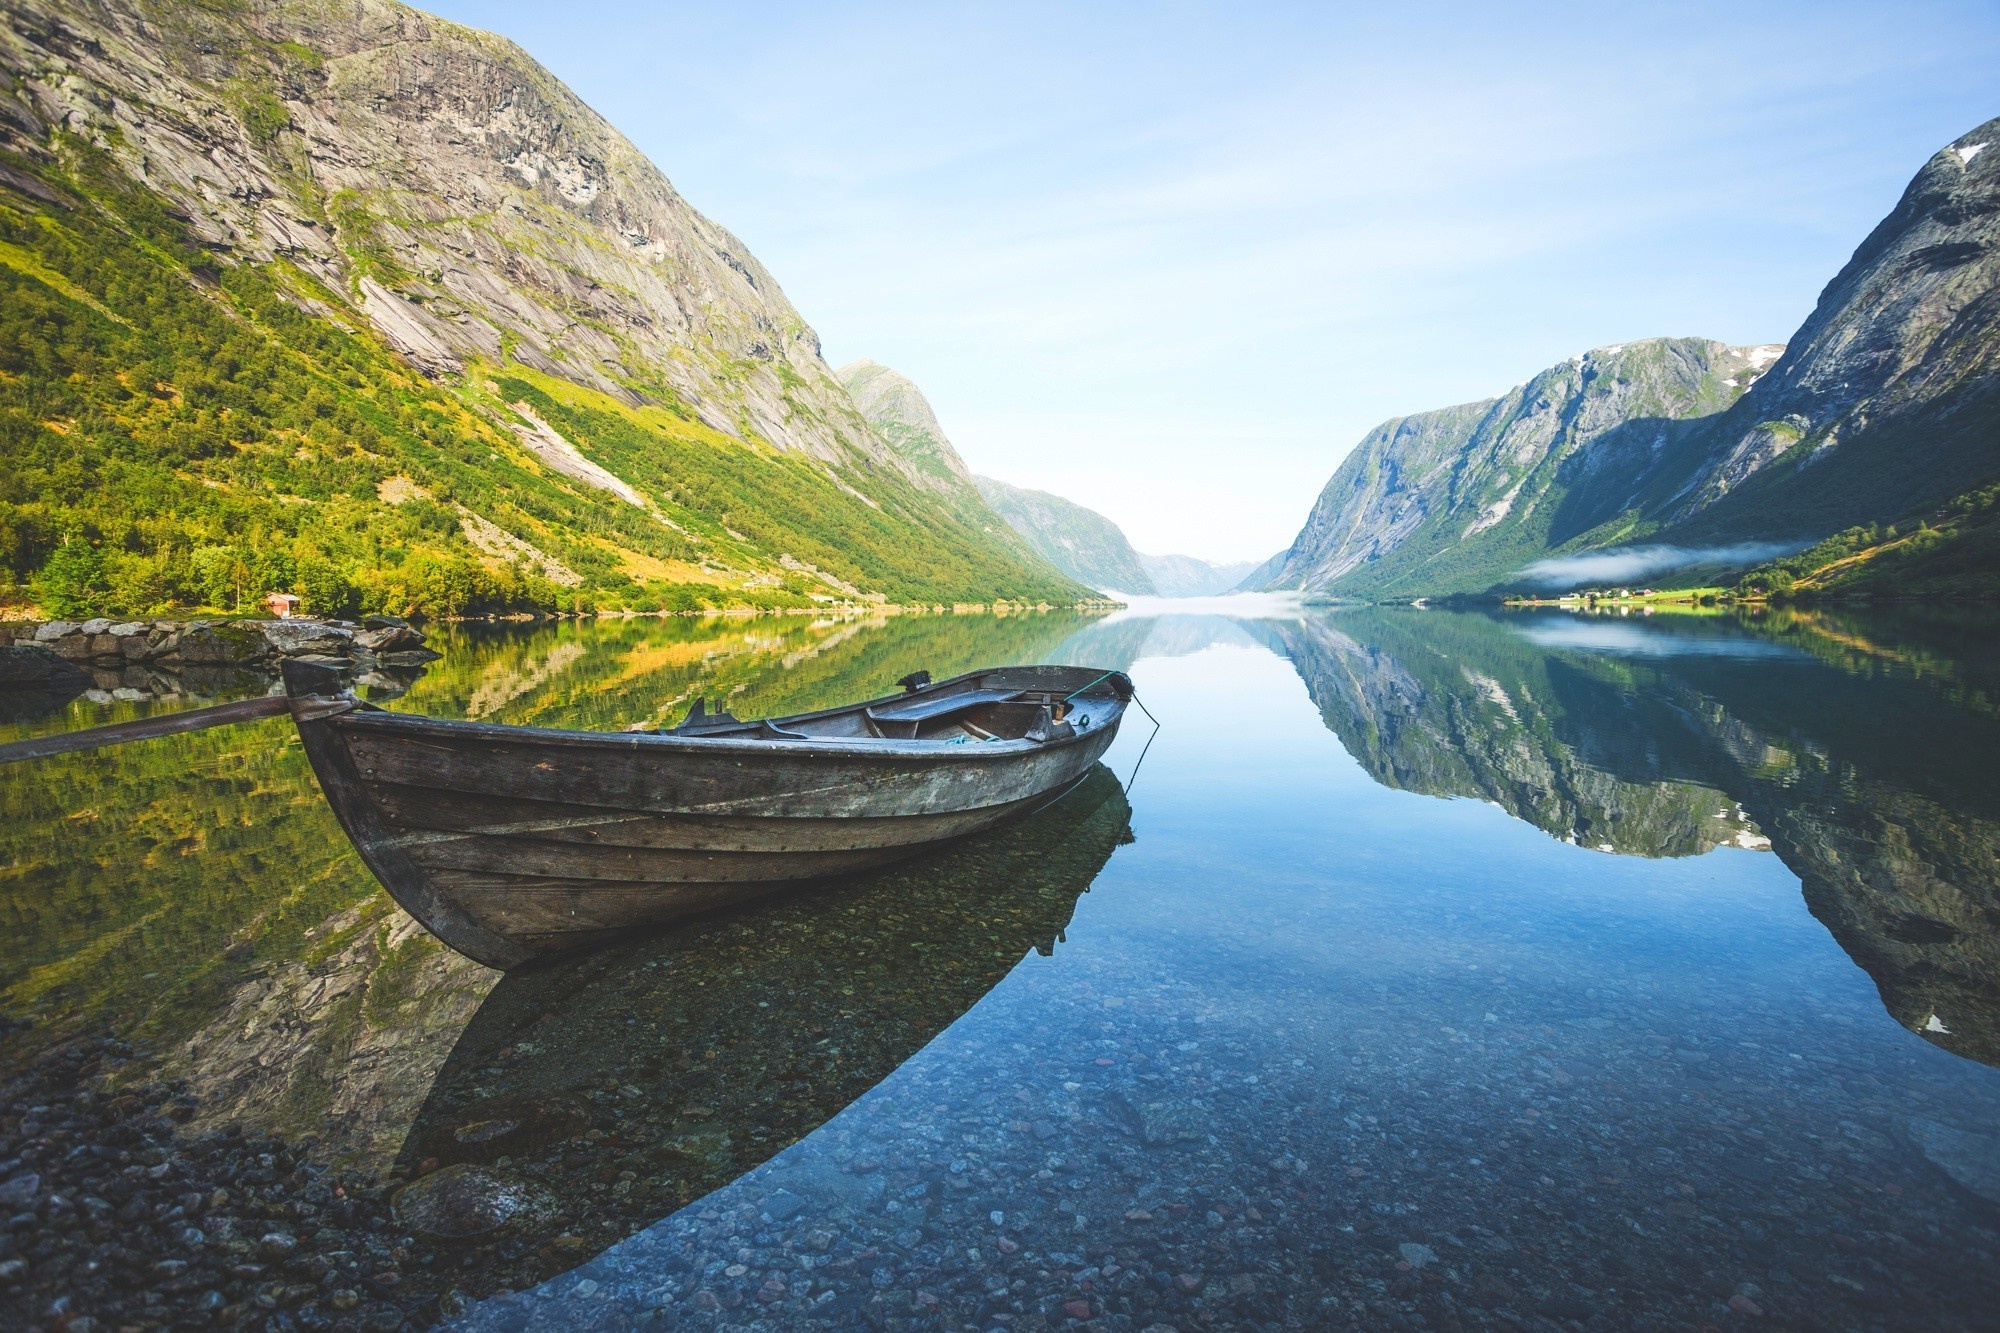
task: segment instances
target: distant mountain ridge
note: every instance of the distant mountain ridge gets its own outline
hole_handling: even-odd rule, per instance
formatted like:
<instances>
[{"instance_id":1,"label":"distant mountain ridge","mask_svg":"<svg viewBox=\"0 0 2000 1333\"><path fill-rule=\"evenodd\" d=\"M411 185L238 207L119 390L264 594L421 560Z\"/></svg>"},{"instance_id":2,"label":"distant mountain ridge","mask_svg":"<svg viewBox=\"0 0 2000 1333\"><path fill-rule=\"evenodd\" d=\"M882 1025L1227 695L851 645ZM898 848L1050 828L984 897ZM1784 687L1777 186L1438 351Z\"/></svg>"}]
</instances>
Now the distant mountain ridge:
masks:
<instances>
[{"instance_id":1,"label":"distant mountain ridge","mask_svg":"<svg viewBox=\"0 0 2000 1333\"><path fill-rule=\"evenodd\" d=\"M937 420L930 403L914 383L893 369L864 358L842 366L834 373L872 429L915 472L946 488L956 488L971 485L971 474Z\"/></svg>"},{"instance_id":2,"label":"distant mountain ridge","mask_svg":"<svg viewBox=\"0 0 2000 1333\"><path fill-rule=\"evenodd\" d=\"M912 467L934 478L941 487L968 481L1028 549L1077 582L1100 591L1138 596L1188 597L1218 595L1235 589L1245 576L1259 567L1256 561L1218 565L1187 555L1150 556L1136 551L1118 524L1096 511L1055 494L969 473L920 388L904 375L874 360L858 359L835 372L874 431Z\"/></svg>"},{"instance_id":3,"label":"distant mountain ridge","mask_svg":"<svg viewBox=\"0 0 2000 1333\"><path fill-rule=\"evenodd\" d=\"M1545 557L1645 543L1700 549L1757 541L1803 545L1853 525L1897 519L2000 478L2000 118L1937 152L1825 291L1789 344L1738 348L1699 339L1646 339L1575 357L1499 398L1395 419L1372 431L1336 470L1270 586L1365 598L1486 592L1519 586L1524 567Z\"/></svg>"},{"instance_id":4,"label":"distant mountain ridge","mask_svg":"<svg viewBox=\"0 0 2000 1333\"><path fill-rule=\"evenodd\" d=\"M1134 550L1120 528L1102 514L1052 493L1016 487L993 478L977 476L973 479L989 505L1042 556L1077 581L1104 591L1144 596L1156 595L1159 591L1142 558Z\"/></svg>"},{"instance_id":5,"label":"distant mountain ridge","mask_svg":"<svg viewBox=\"0 0 2000 1333\"><path fill-rule=\"evenodd\" d=\"M1736 347L1698 338L1654 338L1597 349L1554 366L1499 397L1390 420L1365 436L1330 479L1270 587L1374 597L1482 591L1597 525L1597 510L1622 507L1646 464L1695 428L1689 423L1728 408L1778 357L1781 347Z\"/></svg>"},{"instance_id":6,"label":"distant mountain ridge","mask_svg":"<svg viewBox=\"0 0 2000 1333\"><path fill-rule=\"evenodd\" d=\"M1169 597L1204 597L1221 595L1235 590L1246 575L1259 567L1259 562L1245 561L1216 564L1196 557L1175 554L1159 556L1141 554L1139 558L1161 595Z\"/></svg>"}]
</instances>

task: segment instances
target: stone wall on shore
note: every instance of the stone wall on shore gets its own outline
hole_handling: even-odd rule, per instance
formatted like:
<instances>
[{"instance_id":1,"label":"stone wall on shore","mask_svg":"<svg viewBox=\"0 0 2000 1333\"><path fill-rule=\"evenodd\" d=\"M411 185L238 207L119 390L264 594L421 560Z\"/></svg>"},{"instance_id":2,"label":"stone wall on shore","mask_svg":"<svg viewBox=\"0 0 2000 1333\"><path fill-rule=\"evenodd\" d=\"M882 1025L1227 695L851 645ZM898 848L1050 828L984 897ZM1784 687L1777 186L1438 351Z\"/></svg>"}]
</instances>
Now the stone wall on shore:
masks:
<instances>
[{"instance_id":1,"label":"stone wall on shore","mask_svg":"<svg viewBox=\"0 0 2000 1333\"><path fill-rule=\"evenodd\" d=\"M115 620L101 617L83 621L18 622L0 629L0 656L8 659L1 674L27 688L54 689L61 680L73 681L86 695L135 700L169 694L219 692L242 673L275 677L283 659L318 661L357 674L411 672L440 656L425 646L423 633L397 617L370 616L360 623L299 618L268 620Z\"/></svg>"}]
</instances>

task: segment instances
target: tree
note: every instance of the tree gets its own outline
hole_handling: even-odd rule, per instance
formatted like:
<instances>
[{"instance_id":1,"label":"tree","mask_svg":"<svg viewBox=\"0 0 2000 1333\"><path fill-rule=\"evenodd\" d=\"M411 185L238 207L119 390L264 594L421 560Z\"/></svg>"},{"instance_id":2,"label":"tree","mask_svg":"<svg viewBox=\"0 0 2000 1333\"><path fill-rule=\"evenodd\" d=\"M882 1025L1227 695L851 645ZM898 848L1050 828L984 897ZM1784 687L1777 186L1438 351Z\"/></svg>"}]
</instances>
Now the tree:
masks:
<instances>
[{"instance_id":1,"label":"tree","mask_svg":"<svg viewBox=\"0 0 2000 1333\"><path fill-rule=\"evenodd\" d=\"M35 580L38 599L46 611L55 616L88 616L100 609L106 589L102 556L96 548L79 537L71 536L52 553Z\"/></svg>"}]
</instances>

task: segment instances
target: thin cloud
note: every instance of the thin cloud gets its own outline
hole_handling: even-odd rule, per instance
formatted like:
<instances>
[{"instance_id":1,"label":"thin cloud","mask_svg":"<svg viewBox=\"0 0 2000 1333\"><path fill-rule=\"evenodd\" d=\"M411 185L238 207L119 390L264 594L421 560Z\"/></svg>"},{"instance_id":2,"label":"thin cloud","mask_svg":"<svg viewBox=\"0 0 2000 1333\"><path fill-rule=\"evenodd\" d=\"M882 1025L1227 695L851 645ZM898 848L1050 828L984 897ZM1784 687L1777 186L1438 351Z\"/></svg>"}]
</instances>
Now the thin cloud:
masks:
<instances>
[{"instance_id":1,"label":"thin cloud","mask_svg":"<svg viewBox=\"0 0 2000 1333\"><path fill-rule=\"evenodd\" d=\"M1732 568L1750 566L1797 552L1810 543L1752 542L1702 547L1655 545L1615 548L1579 555L1539 560L1525 567L1519 576L1526 582L1551 589L1635 582L1661 573L1701 565L1712 565Z\"/></svg>"}]
</instances>

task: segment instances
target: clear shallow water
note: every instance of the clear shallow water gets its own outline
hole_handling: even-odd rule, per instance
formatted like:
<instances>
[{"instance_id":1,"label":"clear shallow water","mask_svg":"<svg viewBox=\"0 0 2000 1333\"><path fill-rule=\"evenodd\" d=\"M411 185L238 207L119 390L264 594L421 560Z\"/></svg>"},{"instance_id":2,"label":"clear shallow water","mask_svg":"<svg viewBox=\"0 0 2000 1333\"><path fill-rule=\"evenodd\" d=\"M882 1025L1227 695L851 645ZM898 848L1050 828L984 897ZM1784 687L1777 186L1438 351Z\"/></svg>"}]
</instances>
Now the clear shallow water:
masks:
<instances>
[{"instance_id":1,"label":"clear shallow water","mask_svg":"<svg viewBox=\"0 0 2000 1333\"><path fill-rule=\"evenodd\" d=\"M1351 611L1245 623L1217 617L610 625L467 637L395 707L607 726L738 688L735 711L782 712L853 695L911 669L1017 658L1128 664L1162 730L1125 802L1110 775L1028 826L842 892L717 919L697 931L501 982L411 933L353 865L280 729L193 738L0 783L16 823L6 1001L17 1062L62 1033L129 1032L193 1088L202 1125L234 1117L317 1138L316 1157L378 1174L455 1161L495 1164L543 1193L504 1242L409 1255L410 1284L457 1282L472 1326L1066 1327L1674 1327L1980 1328L2000 1293L2000 1140L1999 762L1992 623L1970 617L1587 620L1449 612ZM1123 779L1147 737L1139 717L1108 758ZM190 839L231 873L190 871Z\"/></svg>"}]
</instances>

